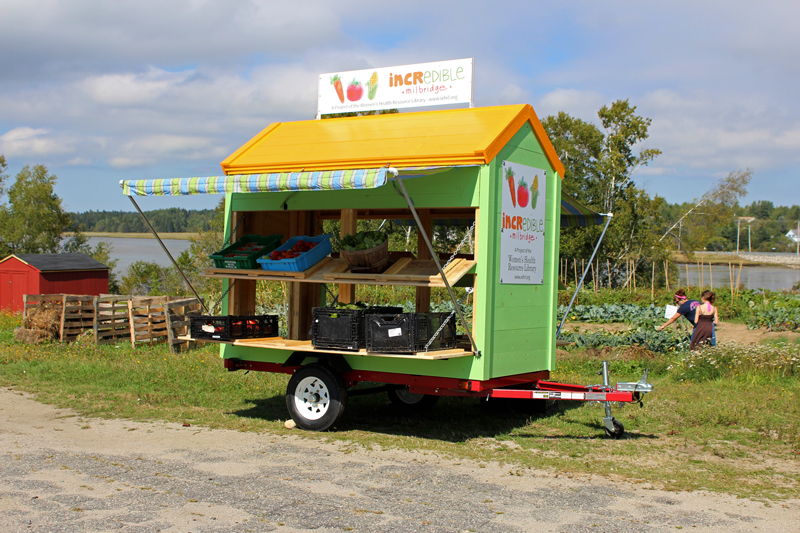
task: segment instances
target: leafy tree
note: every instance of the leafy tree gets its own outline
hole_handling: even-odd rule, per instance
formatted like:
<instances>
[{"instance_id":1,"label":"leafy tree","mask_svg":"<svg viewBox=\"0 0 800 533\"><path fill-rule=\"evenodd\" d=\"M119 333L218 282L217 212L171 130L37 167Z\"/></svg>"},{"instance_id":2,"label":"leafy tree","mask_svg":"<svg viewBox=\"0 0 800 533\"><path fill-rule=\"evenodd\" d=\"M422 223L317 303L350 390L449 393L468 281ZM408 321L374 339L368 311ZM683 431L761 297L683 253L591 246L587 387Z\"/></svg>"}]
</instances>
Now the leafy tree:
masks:
<instances>
[{"instance_id":1,"label":"leafy tree","mask_svg":"<svg viewBox=\"0 0 800 533\"><path fill-rule=\"evenodd\" d=\"M545 118L542 122L565 168L562 190L598 212L615 213L599 253L611 264L611 277L624 282L619 276L620 266L628 259L638 259L637 265L642 268L651 261L661 261L667 254L666 245L658 242L663 199L659 197L652 198L634 184L632 176L639 167L647 164L662 152L656 149L635 150L635 145L647 139L650 119L638 116L626 99L601 108L598 113L604 131L595 125L570 116L563 112ZM560 238L560 252L562 257L573 259L588 259L602 231L601 227L563 229Z\"/></svg>"},{"instance_id":2,"label":"leafy tree","mask_svg":"<svg viewBox=\"0 0 800 533\"><path fill-rule=\"evenodd\" d=\"M722 178L708 191L700 198L694 200L688 210L682 210L682 215L676 221L673 217L671 226L663 234L660 240L666 240L667 236L680 249L690 251L703 248L714 237L724 231L734 216L738 203L739 198L745 195L753 174L752 169L733 171Z\"/></svg>"},{"instance_id":3,"label":"leafy tree","mask_svg":"<svg viewBox=\"0 0 800 533\"><path fill-rule=\"evenodd\" d=\"M15 183L7 190L8 204L0 206L0 240L7 253L55 253L59 251L62 235L74 227L67 212L63 210L60 199L54 192L53 188L57 180L56 175L51 175L43 165L36 165L32 169L27 165L17 174Z\"/></svg>"},{"instance_id":4,"label":"leafy tree","mask_svg":"<svg viewBox=\"0 0 800 533\"><path fill-rule=\"evenodd\" d=\"M604 106L597 112L603 126L606 130L601 157L599 161L601 185L604 193L604 212L613 212L616 201L629 184L633 173L642 165L646 165L662 152L656 149L645 149L637 154L634 150L635 145L649 137L648 131L651 119L635 115L636 107L629 104L627 100L617 100L610 106Z\"/></svg>"},{"instance_id":5,"label":"leafy tree","mask_svg":"<svg viewBox=\"0 0 800 533\"><path fill-rule=\"evenodd\" d=\"M4 155L0 154L0 199L5 194L4 187L5 181L7 177L5 171L7 168L7 164Z\"/></svg>"}]
</instances>

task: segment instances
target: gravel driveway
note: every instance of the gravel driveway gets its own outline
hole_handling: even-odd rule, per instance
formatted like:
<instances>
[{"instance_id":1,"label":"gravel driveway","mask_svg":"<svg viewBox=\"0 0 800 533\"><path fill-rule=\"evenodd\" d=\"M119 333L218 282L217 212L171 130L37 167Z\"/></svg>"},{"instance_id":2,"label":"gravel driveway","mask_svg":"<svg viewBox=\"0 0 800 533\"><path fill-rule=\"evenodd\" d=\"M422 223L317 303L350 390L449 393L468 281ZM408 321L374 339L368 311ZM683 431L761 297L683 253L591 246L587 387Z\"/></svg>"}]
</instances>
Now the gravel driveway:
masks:
<instances>
[{"instance_id":1,"label":"gravel driveway","mask_svg":"<svg viewBox=\"0 0 800 533\"><path fill-rule=\"evenodd\" d=\"M365 450L342 443L326 444L298 433L290 437L219 430L160 423L137 423L121 420L83 419L72 412L38 403L25 394L7 388L0 391L0 533L107 532L262 532L266 531L449 532L657 532L684 529L732 533L750 531L787 533L800 530L800 501L768 505L714 494L665 492L638 485L600 479L580 478L492 464L484 466L414 452Z\"/></svg>"}]
</instances>

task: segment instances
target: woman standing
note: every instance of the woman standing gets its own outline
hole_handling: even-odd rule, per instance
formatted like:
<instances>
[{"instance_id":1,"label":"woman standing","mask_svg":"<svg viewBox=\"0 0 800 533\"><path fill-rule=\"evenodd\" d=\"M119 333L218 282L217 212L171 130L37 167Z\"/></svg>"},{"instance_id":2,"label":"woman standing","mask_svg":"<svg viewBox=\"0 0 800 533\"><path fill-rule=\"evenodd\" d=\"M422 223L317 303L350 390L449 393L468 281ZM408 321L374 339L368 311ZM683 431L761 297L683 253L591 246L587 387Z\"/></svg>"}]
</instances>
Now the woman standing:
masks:
<instances>
[{"instance_id":1,"label":"woman standing","mask_svg":"<svg viewBox=\"0 0 800 533\"><path fill-rule=\"evenodd\" d=\"M714 335L714 326L719 323L718 312L717 308L713 304L715 297L715 293L709 290L702 292L701 298L702 302L697 308L695 312L695 330L690 345L690 350L695 350L710 341Z\"/></svg>"},{"instance_id":2,"label":"woman standing","mask_svg":"<svg viewBox=\"0 0 800 533\"><path fill-rule=\"evenodd\" d=\"M697 300L689 299L687 297L684 289L679 289L674 296L673 301L678 308L676 313L664 324L658 328L659 332L677 320L682 316L694 326L695 326L695 311L700 304Z\"/></svg>"}]
</instances>

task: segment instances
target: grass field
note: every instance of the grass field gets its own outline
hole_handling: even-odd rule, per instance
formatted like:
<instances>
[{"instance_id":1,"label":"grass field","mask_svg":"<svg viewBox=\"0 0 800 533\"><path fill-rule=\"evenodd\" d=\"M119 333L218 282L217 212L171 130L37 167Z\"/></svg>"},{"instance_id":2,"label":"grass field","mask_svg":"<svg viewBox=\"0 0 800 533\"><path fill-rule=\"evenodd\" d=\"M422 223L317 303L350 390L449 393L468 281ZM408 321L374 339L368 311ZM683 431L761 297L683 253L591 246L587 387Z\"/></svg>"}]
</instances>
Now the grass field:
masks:
<instances>
[{"instance_id":1,"label":"grass field","mask_svg":"<svg viewBox=\"0 0 800 533\"><path fill-rule=\"evenodd\" d=\"M478 400L443 398L431 412L411 417L394 410L384 394L351 397L342 423L330 433L305 433L306 438L346 442L345 451L353 446L407 449L506 465L511 473L543 468L570 476L594 474L672 490L707 490L772 501L800 497L800 346L781 342L754 347L728 346L696 355L680 353L660 357L641 349L561 352L554 380L591 385L601 380L596 374L603 359L611 361L612 381L636 381L647 367L656 391L646 397L643 409L633 403L614 407L614 416L626 426L626 437L620 440L606 439L602 426L603 406L598 403L564 402L544 415L533 414L530 403L493 401L483 405ZM298 433L283 426L288 417L284 398L287 376L225 371L214 345L172 356L164 346L131 348L126 344L98 347L91 343L27 345L13 341L13 328L19 325L19 315L0 315L0 385L33 393L39 401L73 409L83 416L169 421L272 434Z\"/></svg>"}]
</instances>

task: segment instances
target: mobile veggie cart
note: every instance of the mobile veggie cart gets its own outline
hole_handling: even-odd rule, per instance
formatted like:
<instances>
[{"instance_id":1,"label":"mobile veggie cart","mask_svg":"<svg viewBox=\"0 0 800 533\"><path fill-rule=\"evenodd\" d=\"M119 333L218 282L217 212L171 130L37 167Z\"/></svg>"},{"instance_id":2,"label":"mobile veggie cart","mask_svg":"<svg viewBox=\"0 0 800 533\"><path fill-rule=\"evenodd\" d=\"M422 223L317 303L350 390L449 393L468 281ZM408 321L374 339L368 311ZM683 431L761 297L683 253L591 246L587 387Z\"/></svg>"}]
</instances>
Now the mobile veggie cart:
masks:
<instances>
[{"instance_id":1,"label":"mobile veggie cart","mask_svg":"<svg viewBox=\"0 0 800 533\"><path fill-rule=\"evenodd\" d=\"M227 293L223 305L231 316L255 315L255 288L258 280L287 281L289 296L286 337L238 339L221 343L221 354L227 368L291 374L286 394L288 410L299 428L327 430L341 418L349 395L363 391L353 387L362 382L381 383L394 402L407 406L428 406L438 396L606 401L605 432L618 438L624 429L611 415L609 401L633 402L652 389L644 375L640 382L610 384L607 364L603 366L603 384L585 386L548 382L555 365L558 244L561 223L592 224L597 215L574 202L562 202L560 181L565 171L531 105L516 105L271 124L221 163L225 177L121 181L125 195L226 194L225 237L231 243L247 235L281 235L286 239L320 236L324 220L340 220L342 234L355 233L358 219L409 220L420 229L416 254L391 254L390 266L381 273L351 272L342 258L325 256L299 270L207 268L206 276L223 278ZM432 287L445 288L455 307L449 318L467 332L453 348L429 350L444 324L411 353L321 348L310 341L315 309L325 305L330 289L338 287L338 302L355 303L358 285L403 285L416 287L416 311L429 312ZM456 253L439 256L430 244L434 219L467 220L475 243L471 254L462 245ZM467 287L471 295L472 317L468 323L456 301L453 287Z\"/></svg>"}]
</instances>

